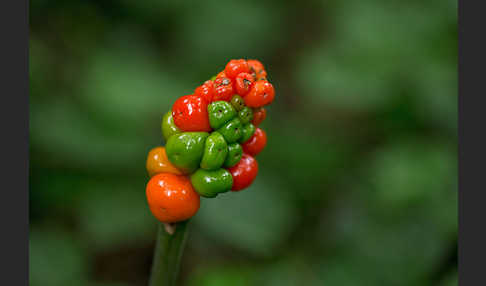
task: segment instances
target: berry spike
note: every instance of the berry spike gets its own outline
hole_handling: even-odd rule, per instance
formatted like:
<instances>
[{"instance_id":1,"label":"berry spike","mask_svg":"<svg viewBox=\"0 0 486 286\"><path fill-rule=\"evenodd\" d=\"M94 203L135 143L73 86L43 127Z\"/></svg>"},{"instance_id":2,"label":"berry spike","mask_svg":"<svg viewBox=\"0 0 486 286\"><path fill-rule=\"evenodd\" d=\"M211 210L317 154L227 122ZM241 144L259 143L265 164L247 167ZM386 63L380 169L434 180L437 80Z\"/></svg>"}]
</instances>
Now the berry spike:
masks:
<instances>
[{"instance_id":1,"label":"berry spike","mask_svg":"<svg viewBox=\"0 0 486 286\"><path fill-rule=\"evenodd\" d=\"M152 179L147 186L147 198L153 215L163 223L173 223L190 218L197 212L200 203L195 197L213 198L222 193L242 190L250 186L257 176L258 170L257 155L266 147L267 135L259 126L268 114L265 107L272 103L275 97L274 86L267 80L267 71L260 61L253 59L233 59L226 64L225 68L210 79L203 82L195 88L193 94L182 96L175 101L171 110L163 114L162 133L167 145L154 148L150 152L146 163L147 171ZM169 195L173 191L181 197L174 201Z\"/></svg>"}]
</instances>

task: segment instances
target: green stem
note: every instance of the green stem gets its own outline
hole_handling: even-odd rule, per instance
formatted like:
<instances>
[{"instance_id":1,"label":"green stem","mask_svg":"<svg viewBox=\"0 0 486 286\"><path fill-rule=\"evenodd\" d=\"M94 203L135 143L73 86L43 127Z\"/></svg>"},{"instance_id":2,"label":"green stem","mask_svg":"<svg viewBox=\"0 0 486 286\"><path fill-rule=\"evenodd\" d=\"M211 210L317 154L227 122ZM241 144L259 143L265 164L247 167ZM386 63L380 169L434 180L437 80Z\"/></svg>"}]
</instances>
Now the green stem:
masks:
<instances>
[{"instance_id":1,"label":"green stem","mask_svg":"<svg viewBox=\"0 0 486 286\"><path fill-rule=\"evenodd\" d=\"M162 223L159 224L157 237L149 286L171 286L175 285L179 270L179 268L187 237L189 220L187 220L170 226L166 226ZM173 234L169 234L166 227L175 227Z\"/></svg>"}]
</instances>

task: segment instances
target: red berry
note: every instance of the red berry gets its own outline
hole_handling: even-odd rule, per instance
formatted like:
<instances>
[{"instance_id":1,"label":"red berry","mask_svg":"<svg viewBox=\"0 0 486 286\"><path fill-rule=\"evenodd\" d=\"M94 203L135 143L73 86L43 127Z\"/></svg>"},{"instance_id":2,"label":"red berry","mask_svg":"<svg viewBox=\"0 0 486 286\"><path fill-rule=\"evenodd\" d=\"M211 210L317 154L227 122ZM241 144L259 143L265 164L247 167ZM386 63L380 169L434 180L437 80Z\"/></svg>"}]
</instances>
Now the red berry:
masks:
<instances>
[{"instance_id":1,"label":"red berry","mask_svg":"<svg viewBox=\"0 0 486 286\"><path fill-rule=\"evenodd\" d=\"M249 66L251 71L253 72L257 72L257 73L264 69L264 67L262 63L258 60L254 59L250 59L246 61Z\"/></svg>"},{"instance_id":2,"label":"red berry","mask_svg":"<svg viewBox=\"0 0 486 286\"><path fill-rule=\"evenodd\" d=\"M266 73L265 71L263 72L258 76L257 77L255 81L267 80Z\"/></svg>"},{"instance_id":3,"label":"red berry","mask_svg":"<svg viewBox=\"0 0 486 286\"><path fill-rule=\"evenodd\" d=\"M253 157L249 155L244 153L242 157L238 163L234 166L228 169L231 174L233 178L233 182L232 191L238 191L246 188L251 185L255 178L258 172L258 165L257 160Z\"/></svg>"},{"instance_id":4,"label":"red berry","mask_svg":"<svg viewBox=\"0 0 486 286\"><path fill-rule=\"evenodd\" d=\"M261 152L264 148L265 147L267 142L267 138L266 134L262 129L258 128L256 128L255 132L249 140L242 144L243 151L253 156L255 156Z\"/></svg>"},{"instance_id":5,"label":"red berry","mask_svg":"<svg viewBox=\"0 0 486 286\"><path fill-rule=\"evenodd\" d=\"M235 79L238 74L243 73L249 73L250 70L246 60L242 59L236 59L238 60L233 60L229 61L225 68L225 72L226 76L232 79Z\"/></svg>"},{"instance_id":6,"label":"red berry","mask_svg":"<svg viewBox=\"0 0 486 286\"><path fill-rule=\"evenodd\" d=\"M265 80L259 80L254 83L251 87L250 91L248 93L244 98L245 104L250 107L259 107L270 104L273 100L275 95L274 89L272 84Z\"/></svg>"},{"instance_id":7,"label":"red berry","mask_svg":"<svg viewBox=\"0 0 486 286\"><path fill-rule=\"evenodd\" d=\"M213 98L214 92L214 85L213 81L209 80L204 83L204 84L200 86L195 89L194 94L203 98L209 103L211 103Z\"/></svg>"},{"instance_id":8,"label":"red berry","mask_svg":"<svg viewBox=\"0 0 486 286\"><path fill-rule=\"evenodd\" d=\"M214 92L213 96L212 101L219 101L221 100L226 101L230 101L234 93L233 88L232 80L230 78L224 77L219 77L214 80Z\"/></svg>"},{"instance_id":9,"label":"red berry","mask_svg":"<svg viewBox=\"0 0 486 286\"><path fill-rule=\"evenodd\" d=\"M245 96L249 91L254 81L254 80L253 76L248 73L239 73L235 80L235 87L236 93L242 96Z\"/></svg>"},{"instance_id":10,"label":"red berry","mask_svg":"<svg viewBox=\"0 0 486 286\"><path fill-rule=\"evenodd\" d=\"M257 80L261 78L266 78L267 74L262 63L260 61L256 60L247 60L247 63L250 69L250 72L256 81Z\"/></svg>"},{"instance_id":11,"label":"red berry","mask_svg":"<svg viewBox=\"0 0 486 286\"><path fill-rule=\"evenodd\" d=\"M220 72L216 75L216 78L227 77L224 70Z\"/></svg>"},{"instance_id":12,"label":"red berry","mask_svg":"<svg viewBox=\"0 0 486 286\"><path fill-rule=\"evenodd\" d=\"M177 127L183 131L202 131L207 132L211 131L207 109L208 104L206 100L200 96L192 95L187 95L181 97L177 99L173 106L172 110L172 114L174 122Z\"/></svg>"},{"instance_id":13,"label":"red berry","mask_svg":"<svg viewBox=\"0 0 486 286\"><path fill-rule=\"evenodd\" d=\"M260 107L258 108L253 110L253 119L251 123L256 127L262 123L266 117L266 110L264 107Z\"/></svg>"}]
</instances>

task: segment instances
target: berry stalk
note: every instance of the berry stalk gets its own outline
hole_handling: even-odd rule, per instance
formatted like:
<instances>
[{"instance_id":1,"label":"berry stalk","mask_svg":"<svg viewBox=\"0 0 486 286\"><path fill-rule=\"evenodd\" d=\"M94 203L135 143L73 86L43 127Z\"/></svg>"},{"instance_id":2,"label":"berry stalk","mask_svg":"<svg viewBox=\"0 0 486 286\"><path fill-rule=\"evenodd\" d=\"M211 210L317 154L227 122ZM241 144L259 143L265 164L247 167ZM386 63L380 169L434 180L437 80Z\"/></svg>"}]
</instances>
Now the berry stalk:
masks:
<instances>
[{"instance_id":1,"label":"berry stalk","mask_svg":"<svg viewBox=\"0 0 486 286\"><path fill-rule=\"evenodd\" d=\"M267 80L267 74L261 62L254 60L232 59L215 78L206 81L191 94L179 97L168 112L163 116L161 128L166 145L153 148L148 154L146 166L150 179L146 187L146 196L150 211L160 221L151 275L149 286L166 286L175 284L179 270L179 266L187 234L188 220L196 214L200 206L200 197L208 199L230 191L240 191L250 186L258 174L258 164L255 158L265 147L267 140L266 133L257 126L267 117L265 107L274 100L275 92L273 85Z\"/></svg>"},{"instance_id":2,"label":"berry stalk","mask_svg":"<svg viewBox=\"0 0 486 286\"><path fill-rule=\"evenodd\" d=\"M149 286L171 286L176 285L176 281L178 276L181 260L187 238L189 224L189 220L185 220L174 224L166 224L161 222L159 223L155 249L154 254ZM173 232L172 234L168 232Z\"/></svg>"}]
</instances>

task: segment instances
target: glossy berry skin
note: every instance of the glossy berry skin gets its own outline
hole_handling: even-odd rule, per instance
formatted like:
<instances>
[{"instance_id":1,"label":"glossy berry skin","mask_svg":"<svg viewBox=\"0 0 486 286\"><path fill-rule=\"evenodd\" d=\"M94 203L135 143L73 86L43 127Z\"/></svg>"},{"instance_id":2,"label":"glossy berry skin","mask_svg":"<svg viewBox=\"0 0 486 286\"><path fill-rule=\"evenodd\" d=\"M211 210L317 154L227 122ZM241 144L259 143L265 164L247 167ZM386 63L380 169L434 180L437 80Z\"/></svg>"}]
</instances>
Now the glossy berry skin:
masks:
<instances>
[{"instance_id":1,"label":"glossy berry skin","mask_svg":"<svg viewBox=\"0 0 486 286\"><path fill-rule=\"evenodd\" d=\"M259 80L254 83L251 88L248 94L244 98L245 104L250 107L256 108L257 107L261 107L270 104L274 99L275 94L273 85L265 80Z\"/></svg>"},{"instance_id":2,"label":"glossy berry skin","mask_svg":"<svg viewBox=\"0 0 486 286\"><path fill-rule=\"evenodd\" d=\"M196 214L200 206L200 198L193 188L189 179L185 176L180 176L168 173L160 173L151 178L146 187L146 195L149 207L151 212L159 221L167 223L173 223L186 220L190 218Z\"/></svg>"},{"instance_id":3,"label":"glossy berry skin","mask_svg":"<svg viewBox=\"0 0 486 286\"><path fill-rule=\"evenodd\" d=\"M234 93L233 87L233 83L231 79L227 77L219 77L214 80L214 86L213 101L217 101L221 100L226 101L230 101Z\"/></svg>"},{"instance_id":4,"label":"glossy berry skin","mask_svg":"<svg viewBox=\"0 0 486 286\"><path fill-rule=\"evenodd\" d=\"M214 84L212 80L208 80L202 85L196 88L194 92L194 95L199 96L205 99L207 103L211 103L213 100L214 88Z\"/></svg>"},{"instance_id":5,"label":"glossy berry skin","mask_svg":"<svg viewBox=\"0 0 486 286\"><path fill-rule=\"evenodd\" d=\"M261 152L264 148L267 142L267 138L266 134L262 129L258 128L257 127L253 135L249 140L242 144L242 146L244 153L246 153L250 155L255 156Z\"/></svg>"},{"instance_id":6,"label":"glossy berry skin","mask_svg":"<svg viewBox=\"0 0 486 286\"><path fill-rule=\"evenodd\" d=\"M259 73L264 70L264 67L262 63L258 60L253 59L249 59L248 58L247 63L250 69L250 73L251 72Z\"/></svg>"},{"instance_id":7,"label":"glossy berry skin","mask_svg":"<svg viewBox=\"0 0 486 286\"><path fill-rule=\"evenodd\" d=\"M212 170L198 169L195 173L191 175L191 182L196 192L200 195L204 197L212 198L218 195L217 194L229 191L232 187L233 183L233 179L231 175L228 170L221 168L216 170Z\"/></svg>"},{"instance_id":8,"label":"glossy berry skin","mask_svg":"<svg viewBox=\"0 0 486 286\"><path fill-rule=\"evenodd\" d=\"M241 130L242 126L241 122L238 118L234 118L220 128L219 127L218 131L225 139L228 144L233 143L237 141L241 136Z\"/></svg>"},{"instance_id":9,"label":"glossy berry skin","mask_svg":"<svg viewBox=\"0 0 486 286\"><path fill-rule=\"evenodd\" d=\"M213 170L217 169L221 167L225 161L228 153L228 147L226 142L223 136L219 133L215 131L210 134L207 138L205 144L203 156L201 160L200 167L207 170Z\"/></svg>"},{"instance_id":10,"label":"glossy berry skin","mask_svg":"<svg viewBox=\"0 0 486 286\"><path fill-rule=\"evenodd\" d=\"M181 97L177 99L173 106L172 111L172 115L175 125L182 131L188 132L193 131L197 131L206 132L211 131L208 115L207 108L208 103L201 97L194 95L187 95Z\"/></svg>"},{"instance_id":11,"label":"glossy berry skin","mask_svg":"<svg viewBox=\"0 0 486 286\"><path fill-rule=\"evenodd\" d=\"M238 112L238 118L241 120L242 124L246 124L250 122L253 118L253 113L252 109L248 107L244 107L243 109Z\"/></svg>"},{"instance_id":12,"label":"glossy berry skin","mask_svg":"<svg viewBox=\"0 0 486 286\"><path fill-rule=\"evenodd\" d=\"M175 134L181 133L182 132L175 124L172 115L172 111L168 111L163 117L161 126L162 132L163 138L164 136L165 141L167 141L169 137Z\"/></svg>"},{"instance_id":13,"label":"glossy berry skin","mask_svg":"<svg viewBox=\"0 0 486 286\"><path fill-rule=\"evenodd\" d=\"M224 167L231 167L237 164L240 160L242 156L243 152L241 145L238 143L233 143L228 145L228 153L226 159L224 163Z\"/></svg>"},{"instance_id":14,"label":"glossy berry skin","mask_svg":"<svg viewBox=\"0 0 486 286\"><path fill-rule=\"evenodd\" d=\"M236 93L244 97L249 91L251 87L254 82L254 78L251 74L247 73L239 73L235 79L234 86Z\"/></svg>"},{"instance_id":15,"label":"glossy berry skin","mask_svg":"<svg viewBox=\"0 0 486 286\"><path fill-rule=\"evenodd\" d=\"M177 175L182 175L182 172L175 167L169 160L166 154L165 148L161 146L153 148L149 151L146 162L146 168L148 173L150 177L152 177L157 174L162 173L171 173Z\"/></svg>"},{"instance_id":16,"label":"glossy berry skin","mask_svg":"<svg viewBox=\"0 0 486 286\"><path fill-rule=\"evenodd\" d=\"M166 151L169 161L184 174L189 174L198 169L204 152L205 142L209 134L205 132L182 132L184 133L177 134L170 137L166 145Z\"/></svg>"},{"instance_id":17,"label":"glossy berry skin","mask_svg":"<svg viewBox=\"0 0 486 286\"><path fill-rule=\"evenodd\" d=\"M225 72L226 76L232 79L234 79L241 73L249 73L250 69L245 59L233 59L228 62L225 68Z\"/></svg>"},{"instance_id":18,"label":"glossy berry skin","mask_svg":"<svg viewBox=\"0 0 486 286\"><path fill-rule=\"evenodd\" d=\"M246 108L243 98L241 96L236 94L236 95L233 96L230 102L234 108L238 111L242 110L245 106Z\"/></svg>"},{"instance_id":19,"label":"glossy berry skin","mask_svg":"<svg viewBox=\"0 0 486 286\"><path fill-rule=\"evenodd\" d=\"M262 78L266 78L267 74L262 63L260 61L256 60L247 60L247 63L250 69L250 74L254 77L254 81L255 80Z\"/></svg>"},{"instance_id":20,"label":"glossy berry skin","mask_svg":"<svg viewBox=\"0 0 486 286\"><path fill-rule=\"evenodd\" d=\"M250 122L257 127L265 120L266 116L266 110L264 107L260 107L253 110L253 120Z\"/></svg>"},{"instance_id":21,"label":"glossy berry skin","mask_svg":"<svg viewBox=\"0 0 486 286\"><path fill-rule=\"evenodd\" d=\"M243 143L247 142L253 135L255 133L256 129L256 128L253 124L249 123L242 126L241 131L242 135L238 141L238 142Z\"/></svg>"},{"instance_id":22,"label":"glossy berry skin","mask_svg":"<svg viewBox=\"0 0 486 286\"><path fill-rule=\"evenodd\" d=\"M227 77L224 70L220 72L214 77L213 81L214 80L217 78L222 78Z\"/></svg>"},{"instance_id":23,"label":"glossy berry skin","mask_svg":"<svg viewBox=\"0 0 486 286\"><path fill-rule=\"evenodd\" d=\"M233 180L233 185L231 191L239 191L244 189L251 185L257 175L258 171L258 165L257 160L253 157L247 154L243 153L241 160L234 166L228 169L232 176Z\"/></svg>"},{"instance_id":24,"label":"glossy berry skin","mask_svg":"<svg viewBox=\"0 0 486 286\"><path fill-rule=\"evenodd\" d=\"M237 116L236 110L234 108L231 104L225 101L215 101L208 105L208 113L210 125L213 129L217 129L221 127L229 121Z\"/></svg>"}]
</instances>

